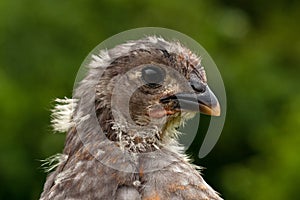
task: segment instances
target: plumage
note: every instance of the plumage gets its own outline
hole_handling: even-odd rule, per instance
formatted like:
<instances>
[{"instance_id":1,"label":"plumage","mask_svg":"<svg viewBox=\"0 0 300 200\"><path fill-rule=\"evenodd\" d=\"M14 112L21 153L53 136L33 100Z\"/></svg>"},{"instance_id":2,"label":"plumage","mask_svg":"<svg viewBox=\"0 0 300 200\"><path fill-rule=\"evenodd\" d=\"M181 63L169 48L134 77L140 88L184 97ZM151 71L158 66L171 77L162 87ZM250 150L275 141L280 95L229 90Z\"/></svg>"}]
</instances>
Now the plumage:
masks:
<instances>
[{"instance_id":1,"label":"plumage","mask_svg":"<svg viewBox=\"0 0 300 200\"><path fill-rule=\"evenodd\" d=\"M57 168L48 176L40 200L57 199L85 199L152 200L183 199L187 200L198 199L221 199L215 191L204 181L199 172L199 167L191 164L176 139L178 134L177 127L182 125L198 111L212 115L220 115L220 110L218 101L207 85L206 75L200 58L178 42L166 41L162 38L153 36L119 45L109 50L102 50L98 55L92 55L85 78L81 81L75 90L72 99L57 100L58 104L53 111L53 130L67 132L65 145L62 156L57 164Z\"/></svg>"}]
</instances>

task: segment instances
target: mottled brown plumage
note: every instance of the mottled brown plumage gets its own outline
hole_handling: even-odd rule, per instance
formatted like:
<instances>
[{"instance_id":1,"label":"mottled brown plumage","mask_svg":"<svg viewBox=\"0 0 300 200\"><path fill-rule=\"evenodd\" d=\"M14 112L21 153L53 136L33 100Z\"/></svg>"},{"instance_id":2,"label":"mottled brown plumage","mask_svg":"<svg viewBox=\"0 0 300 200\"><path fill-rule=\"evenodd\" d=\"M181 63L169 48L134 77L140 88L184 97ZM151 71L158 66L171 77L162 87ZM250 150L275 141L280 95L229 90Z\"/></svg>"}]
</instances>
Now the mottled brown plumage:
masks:
<instances>
[{"instance_id":1,"label":"mottled brown plumage","mask_svg":"<svg viewBox=\"0 0 300 200\"><path fill-rule=\"evenodd\" d=\"M206 114L219 115L220 111L218 102L207 86L205 72L198 57L189 50L176 42L169 42L157 37L148 37L143 39L129 42L118 46L108 51L103 51L98 55L94 55L87 74L76 89L72 100L59 100L59 104L55 109L53 121L55 130L68 132L62 156L55 171L48 176L41 196L41 200L56 199L105 199L152 200L183 199L187 200L198 199L221 199L211 187L206 184L194 165L190 164L176 140L177 133L176 128L192 117L197 110Z\"/></svg>"}]
</instances>

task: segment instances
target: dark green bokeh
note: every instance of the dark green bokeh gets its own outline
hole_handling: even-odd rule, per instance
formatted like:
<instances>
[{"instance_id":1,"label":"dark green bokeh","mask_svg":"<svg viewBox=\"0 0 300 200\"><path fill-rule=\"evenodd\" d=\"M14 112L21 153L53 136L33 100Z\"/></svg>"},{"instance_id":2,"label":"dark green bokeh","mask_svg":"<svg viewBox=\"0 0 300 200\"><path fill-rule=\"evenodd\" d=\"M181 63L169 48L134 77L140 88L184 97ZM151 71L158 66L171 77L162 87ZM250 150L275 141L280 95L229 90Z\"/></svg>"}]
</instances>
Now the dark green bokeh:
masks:
<instances>
[{"instance_id":1,"label":"dark green bokeh","mask_svg":"<svg viewBox=\"0 0 300 200\"><path fill-rule=\"evenodd\" d=\"M0 133L0 199L38 199L45 177L39 161L62 150L65 135L61 134L53 134L49 125L51 102L57 97L71 96L74 81L78 68L89 51L106 38L128 29L147 26L156 26L174 29L190 36L203 45L217 64L225 82L228 100L228 113L223 133L214 150L204 159L196 159L196 163L207 168L204 172L206 180L221 193L225 199L245 199L266 200L297 199L300 182L300 132L300 95L299 91L300 81L300 42L299 37L300 5L299 1L278 0L270 2L229 0L197 1L139 1L119 0L95 1L21 0L1 0L0 5ZM198 146L193 144L191 154L196 155Z\"/></svg>"}]
</instances>

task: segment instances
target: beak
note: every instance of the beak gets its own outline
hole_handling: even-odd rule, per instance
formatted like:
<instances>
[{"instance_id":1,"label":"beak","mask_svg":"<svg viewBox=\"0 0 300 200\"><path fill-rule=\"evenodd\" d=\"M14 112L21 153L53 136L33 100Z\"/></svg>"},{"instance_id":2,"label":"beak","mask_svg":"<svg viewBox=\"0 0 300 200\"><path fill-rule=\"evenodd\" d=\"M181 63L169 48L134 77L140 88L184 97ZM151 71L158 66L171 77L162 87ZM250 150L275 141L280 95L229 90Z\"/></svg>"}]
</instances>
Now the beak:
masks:
<instances>
[{"instance_id":1,"label":"beak","mask_svg":"<svg viewBox=\"0 0 300 200\"><path fill-rule=\"evenodd\" d=\"M172 102L173 104L173 110L183 110L194 111L213 116L220 116L221 112L219 103L216 97L213 92L212 92L208 86L206 86L205 91L200 93L200 92L195 91L194 93L180 93L166 97L160 99L160 102L164 104Z\"/></svg>"}]
</instances>

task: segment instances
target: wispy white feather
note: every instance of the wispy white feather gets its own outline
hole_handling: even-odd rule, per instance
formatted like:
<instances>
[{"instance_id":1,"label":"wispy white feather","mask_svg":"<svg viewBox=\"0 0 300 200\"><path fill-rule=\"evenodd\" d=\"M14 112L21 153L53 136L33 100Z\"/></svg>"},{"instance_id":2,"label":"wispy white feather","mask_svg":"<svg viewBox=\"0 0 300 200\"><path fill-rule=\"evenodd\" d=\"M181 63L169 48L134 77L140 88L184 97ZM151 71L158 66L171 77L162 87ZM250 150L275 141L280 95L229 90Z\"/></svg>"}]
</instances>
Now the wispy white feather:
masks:
<instances>
[{"instance_id":1,"label":"wispy white feather","mask_svg":"<svg viewBox=\"0 0 300 200\"><path fill-rule=\"evenodd\" d=\"M61 132L65 132L69 130L74 124L72 117L75 109L77 105L77 99L69 99L65 97L64 99L56 99L55 102L57 103L52 111L52 116L51 114L52 119L51 121L54 131Z\"/></svg>"},{"instance_id":2,"label":"wispy white feather","mask_svg":"<svg viewBox=\"0 0 300 200\"><path fill-rule=\"evenodd\" d=\"M51 171L61 164L61 163L66 161L68 157L68 155L64 154L56 154L52 156L43 160L40 161L43 162L42 165L41 165L45 172L47 172L47 173Z\"/></svg>"}]
</instances>

